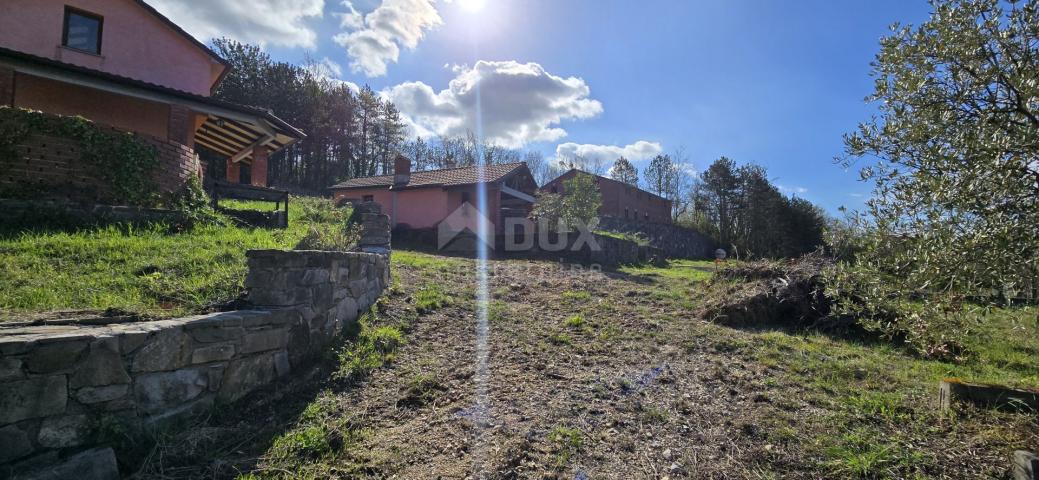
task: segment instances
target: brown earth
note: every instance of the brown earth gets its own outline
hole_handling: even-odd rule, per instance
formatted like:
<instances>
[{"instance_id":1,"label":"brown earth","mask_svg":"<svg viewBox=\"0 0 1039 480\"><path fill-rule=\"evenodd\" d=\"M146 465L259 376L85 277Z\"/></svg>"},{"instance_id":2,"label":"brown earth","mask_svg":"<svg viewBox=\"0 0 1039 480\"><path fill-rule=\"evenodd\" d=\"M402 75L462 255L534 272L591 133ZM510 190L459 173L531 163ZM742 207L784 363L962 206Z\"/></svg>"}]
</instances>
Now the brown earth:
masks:
<instances>
[{"instance_id":1,"label":"brown earth","mask_svg":"<svg viewBox=\"0 0 1039 480\"><path fill-rule=\"evenodd\" d=\"M161 437L139 465L132 466L139 478L233 478L241 473L290 478L779 478L920 477L969 478L1007 475L1011 448L1039 445L1039 424L1027 416L968 414L969 422L941 422L926 405L928 391L907 392L911 427L900 426L902 412L868 411L846 424L833 422L834 416L847 416L843 392L813 384L814 369L841 354L821 348L789 347L784 333L735 329L708 323L695 313L704 290L689 276L580 272L550 262L492 261L488 372L489 416L482 425L476 407L476 321L473 262L420 256L429 263L395 262L395 286L372 325L403 326L407 339L392 361L358 382L333 379L337 361L326 358L312 371L253 395L238 404ZM312 454L284 454L284 437L317 424L330 445ZM416 295L436 284L451 298L447 306L420 314L415 309ZM853 390L883 383L889 374L838 368ZM867 438L860 454L827 453L830 446L853 445L845 430L853 428ZM870 462L873 443L886 444L900 455L885 454L870 471L856 472L856 461ZM320 422L314 420L314 410L323 410Z\"/></svg>"}]
</instances>

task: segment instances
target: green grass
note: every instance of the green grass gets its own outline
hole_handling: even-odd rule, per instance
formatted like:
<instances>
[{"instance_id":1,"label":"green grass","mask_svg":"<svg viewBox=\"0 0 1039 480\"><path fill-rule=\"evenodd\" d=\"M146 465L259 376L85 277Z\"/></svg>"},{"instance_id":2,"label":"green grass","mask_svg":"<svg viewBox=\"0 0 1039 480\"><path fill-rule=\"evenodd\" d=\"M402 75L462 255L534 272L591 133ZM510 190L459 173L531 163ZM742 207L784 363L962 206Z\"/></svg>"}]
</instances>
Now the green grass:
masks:
<instances>
[{"instance_id":1,"label":"green grass","mask_svg":"<svg viewBox=\"0 0 1039 480\"><path fill-rule=\"evenodd\" d=\"M387 325L375 326L378 319L374 309L360 317L356 325L356 338L341 347L338 353L338 360L339 368L336 374L338 378L354 381L361 380L367 376L374 370L392 361L398 349L404 342L404 335L401 328Z\"/></svg>"},{"instance_id":2,"label":"green grass","mask_svg":"<svg viewBox=\"0 0 1039 480\"><path fill-rule=\"evenodd\" d=\"M406 250L393 250L391 257L391 263L395 265L404 266L420 270L446 271L468 265L472 261L455 258L446 257Z\"/></svg>"},{"instance_id":3,"label":"green grass","mask_svg":"<svg viewBox=\"0 0 1039 480\"><path fill-rule=\"evenodd\" d=\"M680 259L678 260L669 260L667 266L663 267L658 267L649 265L633 266L626 266L619 268L620 272L636 276L657 277L670 280L685 280L697 282L709 279L712 275L715 268L714 262L705 260L688 260Z\"/></svg>"},{"instance_id":4,"label":"green grass","mask_svg":"<svg viewBox=\"0 0 1039 480\"><path fill-rule=\"evenodd\" d=\"M583 437L581 431L576 429L562 426L556 426L548 435L548 439L554 446L557 467L561 467L566 465L574 455L581 451L584 444Z\"/></svg>"},{"instance_id":5,"label":"green grass","mask_svg":"<svg viewBox=\"0 0 1039 480\"><path fill-rule=\"evenodd\" d=\"M313 218L322 218L317 212L331 208L328 200L300 198L290 204L290 227L284 230L251 229L228 226L203 225L186 232L172 233L162 226L136 228L127 226L108 226L69 232L24 232L0 238L0 258L4 272L0 277L0 320L17 320L21 314L62 309L97 309L116 308L161 317L177 316L196 312L208 305L234 300L241 292L246 271L245 252L250 249L291 248L305 235Z\"/></svg>"},{"instance_id":6,"label":"green grass","mask_svg":"<svg viewBox=\"0 0 1039 480\"><path fill-rule=\"evenodd\" d=\"M562 293L562 298L569 301L579 302L583 302L587 301L591 299L591 293L587 291L581 290L573 291L575 290L567 290Z\"/></svg>"},{"instance_id":7,"label":"green grass","mask_svg":"<svg viewBox=\"0 0 1039 480\"><path fill-rule=\"evenodd\" d=\"M421 313L427 313L441 308L449 304L451 300L440 285L436 283L429 283L415 294L415 308Z\"/></svg>"},{"instance_id":8,"label":"green grass","mask_svg":"<svg viewBox=\"0 0 1039 480\"><path fill-rule=\"evenodd\" d=\"M232 210L248 210L271 211L275 210L276 203L267 201L253 200L220 199L217 206ZM290 207L293 202L296 198L290 198Z\"/></svg>"},{"instance_id":9,"label":"green grass","mask_svg":"<svg viewBox=\"0 0 1039 480\"><path fill-rule=\"evenodd\" d=\"M595 230L594 233L598 235L634 242L641 246L649 246L650 244L649 240L643 236L629 233L624 233L602 230Z\"/></svg>"}]
</instances>

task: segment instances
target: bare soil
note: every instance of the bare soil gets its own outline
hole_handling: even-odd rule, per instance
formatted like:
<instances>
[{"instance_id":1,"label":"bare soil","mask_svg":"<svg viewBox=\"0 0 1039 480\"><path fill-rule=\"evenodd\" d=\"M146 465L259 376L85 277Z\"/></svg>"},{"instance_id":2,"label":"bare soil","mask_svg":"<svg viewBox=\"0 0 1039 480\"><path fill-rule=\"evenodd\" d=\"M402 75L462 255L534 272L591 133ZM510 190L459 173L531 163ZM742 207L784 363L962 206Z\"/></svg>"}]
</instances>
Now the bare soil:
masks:
<instances>
[{"instance_id":1,"label":"bare soil","mask_svg":"<svg viewBox=\"0 0 1039 480\"><path fill-rule=\"evenodd\" d=\"M376 324L405 326L406 340L391 362L357 383L333 379L336 360L324 359L314 369L246 398L240 403L163 436L134 469L138 478L231 478L251 471L261 477L310 478L785 478L914 477L958 478L1007 477L1012 448L1039 446L1039 427L1033 417L977 413L955 422L931 416L927 391L909 391L894 401L911 420L868 409L853 421L834 423L835 416L847 416L843 392L813 383L815 368L841 357L824 349L777 346L777 332L735 329L710 323L697 314L704 290L692 279L646 274L580 272L549 262L493 261L490 287L488 417L483 424L476 408L476 317L474 263L465 259L431 265L395 264L395 287L382 305ZM275 443L304 424L309 406L319 404L351 432L331 434L331 449L310 458L279 458ZM849 455L827 449L853 443L845 434L857 431L882 446L891 441L898 456L881 451L873 465L857 472L857 462L871 462L872 443ZM414 307L416 293L436 283L451 299L445 307L419 314ZM852 391L883 383L885 374L858 371L854 365L840 369ZM787 359L777 361L764 350Z\"/></svg>"}]
</instances>

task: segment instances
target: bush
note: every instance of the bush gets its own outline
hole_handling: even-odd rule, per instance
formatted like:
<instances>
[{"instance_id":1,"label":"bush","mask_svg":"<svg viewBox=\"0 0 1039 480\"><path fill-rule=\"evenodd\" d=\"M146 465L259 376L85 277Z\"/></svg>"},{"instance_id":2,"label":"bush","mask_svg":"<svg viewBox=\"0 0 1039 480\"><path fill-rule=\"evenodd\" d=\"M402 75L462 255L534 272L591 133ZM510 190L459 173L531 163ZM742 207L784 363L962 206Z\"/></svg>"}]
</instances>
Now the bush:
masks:
<instances>
[{"instance_id":1,"label":"bush","mask_svg":"<svg viewBox=\"0 0 1039 480\"><path fill-rule=\"evenodd\" d=\"M197 224L223 224L223 218L211 207L211 200L204 190L200 179L196 176L192 176L184 186L169 199L169 207L183 215L189 226Z\"/></svg>"},{"instance_id":2,"label":"bush","mask_svg":"<svg viewBox=\"0 0 1039 480\"><path fill-rule=\"evenodd\" d=\"M299 199L300 212L298 218L289 220L311 223L308 231L295 247L296 250L312 250L349 251L355 247L360 237L360 228L356 225L349 225L347 221L350 210L344 207L338 207L331 199L309 197Z\"/></svg>"}]
</instances>

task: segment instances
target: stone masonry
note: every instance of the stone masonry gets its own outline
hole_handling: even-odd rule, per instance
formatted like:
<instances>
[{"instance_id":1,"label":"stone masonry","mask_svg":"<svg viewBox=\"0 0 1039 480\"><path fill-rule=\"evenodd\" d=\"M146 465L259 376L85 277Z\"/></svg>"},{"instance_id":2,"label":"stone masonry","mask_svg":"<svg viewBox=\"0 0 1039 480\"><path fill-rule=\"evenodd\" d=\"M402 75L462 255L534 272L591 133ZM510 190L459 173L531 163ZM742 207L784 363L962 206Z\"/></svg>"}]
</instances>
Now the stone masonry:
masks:
<instances>
[{"instance_id":1,"label":"stone masonry","mask_svg":"<svg viewBox=\"0 0 1039 480\"><path fill-rule=\"evenodd\" d=\"M248 251L247 299L252 309L149 322L101 325L55 324L0 327L0 478L61 478L64 472L77 472L76 479L111 478L118 474L112 450L98 434L104 426L117 422L136 428L159 426L218 404L227 404L297 369L320 352L350 322L371 307L390 282L387 256L353 252L287 251Z\"/></svg>"}]
</instances>

